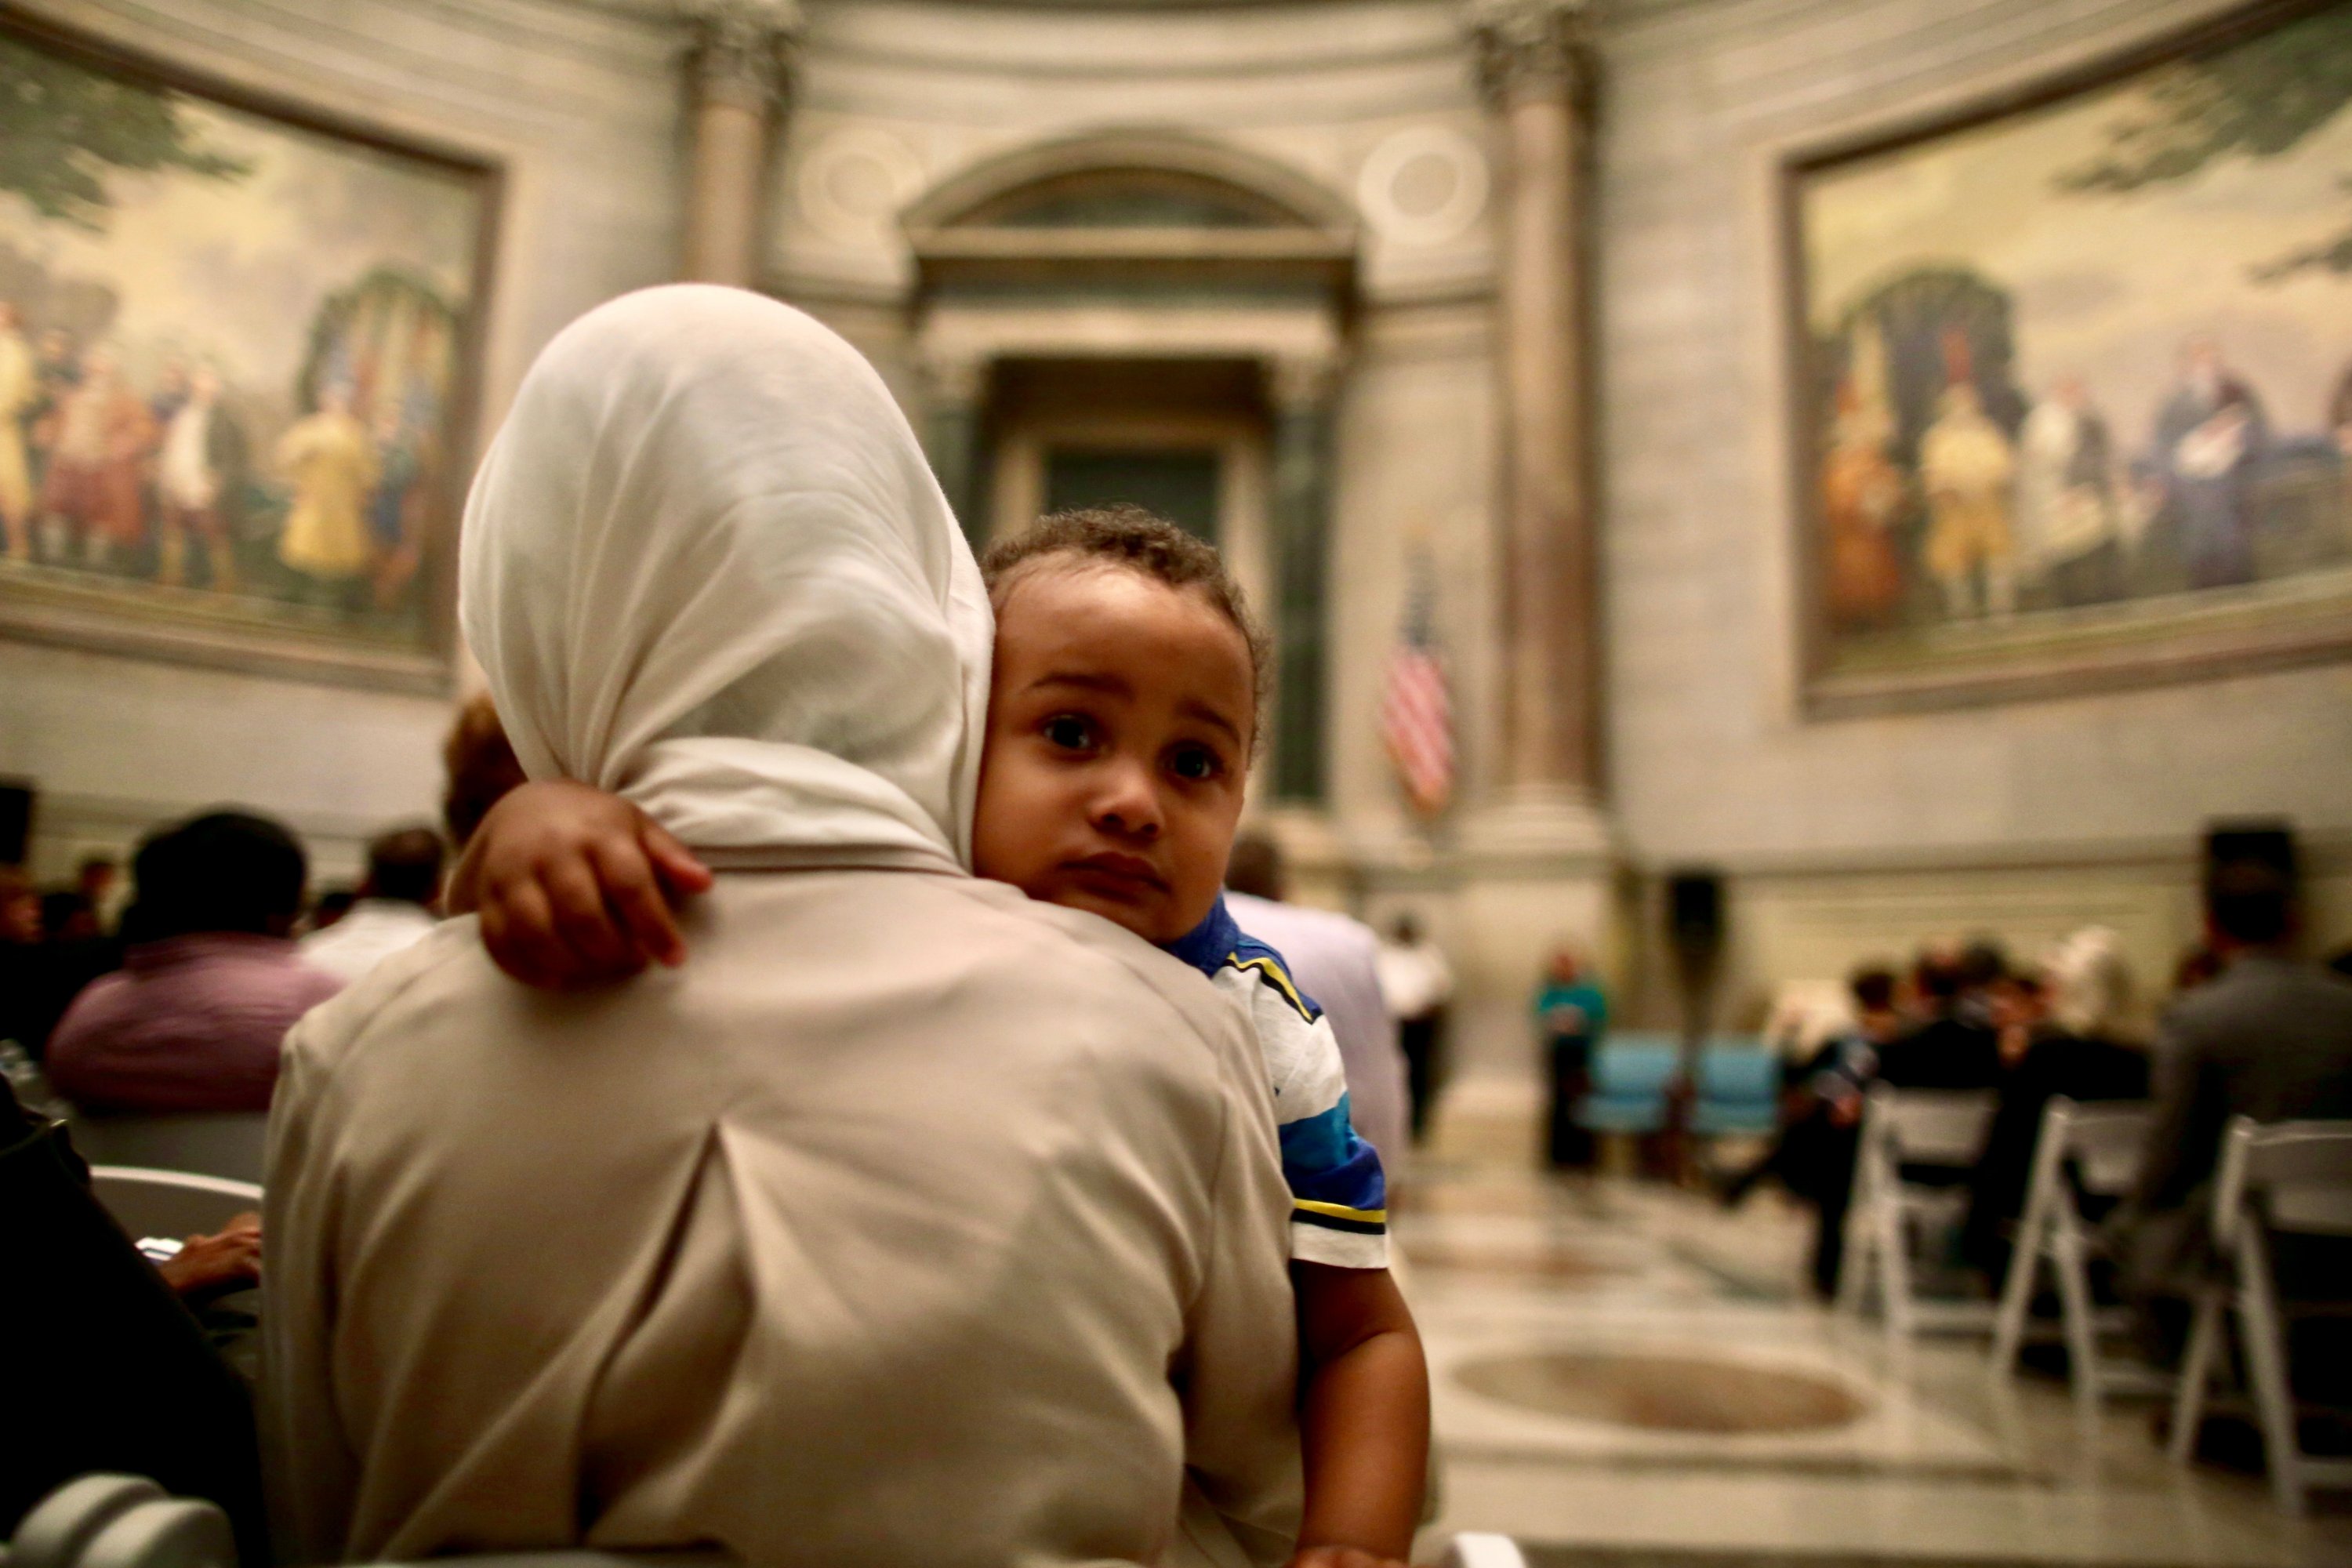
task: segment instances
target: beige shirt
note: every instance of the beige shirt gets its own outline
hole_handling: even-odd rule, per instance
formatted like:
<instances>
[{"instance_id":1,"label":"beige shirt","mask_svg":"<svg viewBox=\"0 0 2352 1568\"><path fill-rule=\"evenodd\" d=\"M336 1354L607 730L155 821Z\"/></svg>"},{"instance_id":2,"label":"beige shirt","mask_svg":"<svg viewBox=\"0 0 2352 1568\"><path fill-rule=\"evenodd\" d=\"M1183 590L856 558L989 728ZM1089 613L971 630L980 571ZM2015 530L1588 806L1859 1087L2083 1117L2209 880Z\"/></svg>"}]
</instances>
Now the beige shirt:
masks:
<instances>
[{"instance_id":1,"label":"beige shirt","mask_svg":"<svg viewBox=\"0 0 2352 1568\"><path fill-rule=\"evenodd\" d=\"M648 1548L716 1544L752 1565L1279 1562L1296 1531L1299 1497L1294 1319L1284 1258L1286 1206L1261 1068L1239 1023L1195 973L1106 922L980 880L919 872L730 872L691 910L688 964L587 994L527 992L490 968L470 920L453 921L307 1018L289 1037L271 1130L264 1405L284 1555L298 1562L564 1546Z\"/></svg>"}]
</instances>

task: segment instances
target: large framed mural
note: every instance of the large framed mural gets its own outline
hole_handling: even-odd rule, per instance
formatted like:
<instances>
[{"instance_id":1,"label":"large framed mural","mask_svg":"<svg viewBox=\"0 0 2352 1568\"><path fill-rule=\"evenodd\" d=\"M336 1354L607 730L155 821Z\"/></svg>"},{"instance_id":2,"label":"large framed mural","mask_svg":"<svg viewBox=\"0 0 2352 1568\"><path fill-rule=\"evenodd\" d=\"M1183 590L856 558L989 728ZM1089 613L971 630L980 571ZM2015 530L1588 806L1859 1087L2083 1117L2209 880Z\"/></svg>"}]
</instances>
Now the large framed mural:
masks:
<instances>
[{"instance_id":1,"label":"large framed mural","mask_svg":"<svg viewBox=\"0 0 2352 1568\"><path fill-rule=\"evenodd\" d=\"M446 691L452 678L456 510L466 477L499 176L493 166L194 79L24 20L0 20L0 636L394 689Z\"/></svg>"},{"instance_id":2,"label":"large framed mural","mask_svg":"<svg viewBox=\"0 0 2352 1568\"><path fill-rule=\"evenodd\" d=\"M1783 167L1795 364L1797 507L1805 595L1805 710L1816 717L2042 696L2352 655L2352 3L2245 8L2198 32L1943 121L1794 158Z\"/></svg>"}]
</instances>

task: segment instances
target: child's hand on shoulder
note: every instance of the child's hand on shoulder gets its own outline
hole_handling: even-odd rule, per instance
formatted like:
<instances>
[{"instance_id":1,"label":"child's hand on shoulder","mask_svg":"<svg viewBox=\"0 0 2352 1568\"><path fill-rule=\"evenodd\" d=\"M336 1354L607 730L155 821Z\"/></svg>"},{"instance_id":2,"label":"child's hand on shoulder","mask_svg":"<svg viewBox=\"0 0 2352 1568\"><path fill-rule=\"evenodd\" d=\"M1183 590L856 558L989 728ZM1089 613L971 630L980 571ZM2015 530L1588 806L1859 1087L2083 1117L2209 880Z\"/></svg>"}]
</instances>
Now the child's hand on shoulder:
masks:
<instances>
[{"instance_id":1,"label":"child's hand on shoulder","mask_svg":"<svg viewBox=\"0 0 2352 1568\"><path fill-rule=\"evenodd\" d=\"M479 910L484 942L498 967L520 983L545 989L591 985L627 978L654 962L671 966L684 962L685 949L672 905L710 887L710 872L678 841L627 800L569 780L524 784L498 803L487 816L451 880L450 911Z\"/></svg>"}]
</instances>

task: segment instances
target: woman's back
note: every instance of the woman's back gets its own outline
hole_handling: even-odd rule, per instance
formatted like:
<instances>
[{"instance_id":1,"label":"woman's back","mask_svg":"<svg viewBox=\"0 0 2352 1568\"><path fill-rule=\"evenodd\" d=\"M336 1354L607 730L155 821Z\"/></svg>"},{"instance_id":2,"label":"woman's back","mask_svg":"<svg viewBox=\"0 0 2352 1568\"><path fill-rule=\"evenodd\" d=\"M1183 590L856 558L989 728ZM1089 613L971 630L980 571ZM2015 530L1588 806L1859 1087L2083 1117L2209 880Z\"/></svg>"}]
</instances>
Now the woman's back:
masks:
<instances>
[{"instance_id":1,"label":"woman's back","mask_svg":"<svg viewBox=\"0 0 2352 1568\"><path fill-rule=\"evenodd\" d=\"M727 875L697 911L691 964L590 995L529 994L494 973L467 922L456 922L304 1023L289 1041L269 1181L273 1424L308 1556L394 1556L515 1547L720 1545L751 1563L1150 1560L1171 1550L1185 1463L1233 1520L1244 1557L1279 1559L1297 1503L1293 1345L1282 1230L1286 1208L1252 1047L1196 975L1108 925L965 879L911 872L777 872Z\"/></svg>"}]
</instances>

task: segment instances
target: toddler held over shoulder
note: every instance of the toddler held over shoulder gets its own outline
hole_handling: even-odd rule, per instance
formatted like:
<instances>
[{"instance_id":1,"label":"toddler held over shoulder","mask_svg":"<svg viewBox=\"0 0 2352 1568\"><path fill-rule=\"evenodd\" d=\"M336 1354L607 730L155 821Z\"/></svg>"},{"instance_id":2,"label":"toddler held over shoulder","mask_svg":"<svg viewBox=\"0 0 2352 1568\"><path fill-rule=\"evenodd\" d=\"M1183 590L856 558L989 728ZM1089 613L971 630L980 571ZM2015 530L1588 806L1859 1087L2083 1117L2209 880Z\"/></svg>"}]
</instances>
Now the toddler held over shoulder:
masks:
<instances>
[{"instance_id":1,"label":"toddler held over shoulder","mask_svg":"<svg viewBox=\"0 0 2352 1568\"><path fill-rule=\"evenodd\" d=\"M1245 1015L1265 1057L1293 1210L1291 1258L1301 1342L1307 1503L1297 1568L1346 1568L1404 1559L1421 1510L1429 1410L1425 1364L1411 1316L1388 1271L1384 1185L1377 1154L1353 1132L1336 1037L1274 950L1239 931L1221 893L1259 731L1266 645L1215 550L1137 507L1051 515L982 562L997 623L986 734L972 831L972 869L1046 902L1095 913L1195 966ZM490 954L515 979L544 988L602 984L686 958L672 905L708 887L710 876L685 846L624 800L576 783L527 784L494 808L457 874L452 901L478 908Z\"/></svg>"}]
</instances>

